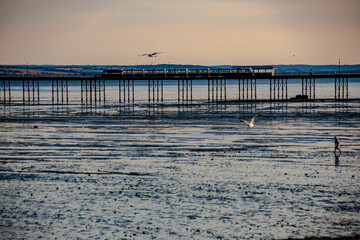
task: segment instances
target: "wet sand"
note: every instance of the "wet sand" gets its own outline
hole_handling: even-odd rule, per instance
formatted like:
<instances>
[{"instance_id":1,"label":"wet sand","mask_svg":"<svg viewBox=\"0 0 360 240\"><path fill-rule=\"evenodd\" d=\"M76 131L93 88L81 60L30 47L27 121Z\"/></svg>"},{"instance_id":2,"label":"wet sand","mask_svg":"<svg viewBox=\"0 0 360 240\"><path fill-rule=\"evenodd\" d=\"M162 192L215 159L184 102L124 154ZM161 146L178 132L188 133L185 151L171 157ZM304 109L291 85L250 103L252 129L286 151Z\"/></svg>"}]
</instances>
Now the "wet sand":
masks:
<instances>
[{"instance_id":1,"label":"wet sand","mask_svg":"<svg viewBox=\"0 0 360 240\"><path fill-rule=\"evenodd\" d=\"M80 238L86 239L278 239L316 237L342 237L360 234L360 173L360 103L255 103L222 105L106 107L88 108L76 106L15 106L1 108L0 123L0 194L0 230L3 234L0 238L31 239L42 237L48 239ZM254 129L239 124L239 119L250 120L256 113L264 113L256 120ZM339 136L342 155L336 159L333 153L333 135Z\"/></svg>"}]
</instances>

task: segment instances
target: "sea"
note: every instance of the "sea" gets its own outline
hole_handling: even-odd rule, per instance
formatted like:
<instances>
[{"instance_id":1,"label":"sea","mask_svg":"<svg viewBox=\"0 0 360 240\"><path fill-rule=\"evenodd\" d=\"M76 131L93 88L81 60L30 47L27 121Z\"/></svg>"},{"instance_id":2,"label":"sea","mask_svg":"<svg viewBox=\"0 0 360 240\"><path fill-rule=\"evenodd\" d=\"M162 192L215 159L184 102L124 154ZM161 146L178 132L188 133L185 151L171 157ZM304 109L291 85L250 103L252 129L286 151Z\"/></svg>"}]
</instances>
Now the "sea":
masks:
<instances>
[{"instance_id":1,"label":"sea","mask_svg":"<svg viewBox=\"0 0 360 240\"><path fill-rule=\"evenodd\" d=\"M118 90L115 82L106 86L107 103L95 105L80 105L79 85L71 82L68 93L72 96L69 105L47 105L52 86L40 87L41 105L0 105L0 239L259 239L279 239L317 237L340 237L360 235L360 102L234 102L210 104L200 100L207 100L207 84L193 84L195 100L190 104L175 104L177 97L177 84L164 86L164 104L147 104L147 82L135 86L136 104L116 104ZM318 81L317 96L331 99L334 95L333 83ZM350 98L360 98L360 80L349 81ZM237 85L229 82L227 86L228 99L236 99ZM298 82L289 83L289 97L302 92ZM267 98L268 85L258 83L258 98ZM255 115L261 113L252 129L241 123L242 119L249 121ZM14 87L13 100L22 100L22 86ZM339 139L341 152L334 153L334 135Z\"/></svg>"}]
</instances>

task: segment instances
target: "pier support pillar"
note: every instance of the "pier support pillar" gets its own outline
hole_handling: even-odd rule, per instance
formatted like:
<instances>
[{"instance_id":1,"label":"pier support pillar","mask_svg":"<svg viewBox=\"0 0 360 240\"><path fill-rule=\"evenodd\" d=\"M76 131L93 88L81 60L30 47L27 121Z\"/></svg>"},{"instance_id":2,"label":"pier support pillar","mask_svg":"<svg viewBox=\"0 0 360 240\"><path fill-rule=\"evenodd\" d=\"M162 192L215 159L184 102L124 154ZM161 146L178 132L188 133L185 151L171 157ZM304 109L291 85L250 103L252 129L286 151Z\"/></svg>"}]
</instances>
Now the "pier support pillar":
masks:
<instances>
[{"instance_id":1,"label":"pier support pillar","mask_svg":"<svg viewBox=\"0 0 360 240\"><path fill-rule=\"evenodd\" d=\"M163 102L163 80L148 79L148 101L149 103L153 102Z\"/></svg>"},{"instance_id":2,"label":"pier support pillar","mask_svg":"<svg viewBox=\"0 0 360 240\"><path fill-rule=\"evenodd\" d=\"M183 103L188 102L190 101L191 103L193 97L192 88L192 79L179 79L178 82L178 100L179 104L181 102Z\"/></svg>"},{"instance_id":3,"label":"pier support pillar","mask_svg":"<svg viewBox=\"0 0 360 240\"><path fill-rule=\"evenodd\" d=\"M246 79L239 79L238 81L239 97L239 101L243 101L256 100L257 98L257 94L256 79L250 79L244 78Z\"/></svg>"},{"instance_id":4,"label":"pier support pillar","mask_svg":"<svg viewBox=\"0 0 360 240\"><path fill-rule=\"evenodd\" d=\"M81 103L82 105L86 105L91 104L89 105L100 103L103 101L105 104L105 80L101 79L82 79L81 82ZM66 96L68 96L68 93L66 93Z\"/></svg>"},{"instance_id":5,"label":"pier support pillar","mask_svg":"<svg viewBox=\"0 0 360 240\"><path fill-rule=\"evenodd\" d=\"M209 102L220 101L226 101L227 97L226 83L226 79L208 79L208 100Z\"/></svg>"},{"instance_id":6,"label":"pier support pillar","mask_svg":"<svg viewBox=\"0 0 360 240\"><path fill-rule=\"evenodd\" d=\"M302 96L306 96L309 98L307 99L315 100L315 78L302 78Z\"/></svg>"},{"instance_id":7,"label":"pier support pillar","mask_svg":"<svg viewBox=\"0 0 360 240\"><path fill-rule=\"evenodd\" d=\"M52 80L52 104L68 104L68 80L58 79L54 80Z\"/></svg>"},{"instance_id":8,"label":"pier support pillar","mask_svg":"<svg viewBox=\"0 0 360 240\"><path fill-rule=\"evenodd\" d=\"M270 100L284 100L288 99L288 93L287 78L273 78L275 79L270 79Z\"/></svg>"},{"instance_id":9,"label":"pier support pillar","mask_svg":"<svg viewBox=\"0 0 360 240\"><path fill-rule=\"evenodd\" d=\"M348 83L348 78L346 77L335 77L335 100L348 100L349 96Z\"/></svg>"},{"instance_id":10,"label":"pier support pillar","mask_svg":"<svg viewBox=\"0 0 360 240\"><path fill-rule=\"evenodd\" d=\"M0 103L6 104L7 103L11 103L11 87L10 80L3 79L0 84Z\"/></svg>"},{"instance_id":11,"label":"pier support pillar","mask_svg":"<svg viewBox=\"0 0 360 240\"><path fill-rule=\"evenodd\" d=\"M127 80L119 80L119 102L122 103L134 103L134 80L129 80L129 79Z\"/></svg>"},{"instance_id":12,"label":"pier support pillar","mask_svg":"<svg viewBox=\"0 0 360 240\"><path fill-rule=\"evenodd\" d=\"M32 79L22 80L23 86L23 104L39 104L40 102L39 82L39 80Z\"/></svg>"}]
</instances>

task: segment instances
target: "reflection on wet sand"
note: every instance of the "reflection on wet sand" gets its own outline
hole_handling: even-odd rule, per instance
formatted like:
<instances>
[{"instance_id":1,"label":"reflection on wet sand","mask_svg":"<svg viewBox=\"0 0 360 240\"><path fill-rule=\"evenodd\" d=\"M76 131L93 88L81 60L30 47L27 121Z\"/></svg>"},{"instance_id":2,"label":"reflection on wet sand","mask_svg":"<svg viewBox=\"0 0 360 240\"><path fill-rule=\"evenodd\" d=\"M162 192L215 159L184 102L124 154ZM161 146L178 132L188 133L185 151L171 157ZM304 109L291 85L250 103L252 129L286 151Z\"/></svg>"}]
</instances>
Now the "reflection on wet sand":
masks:
<instances>
[{"instance_id":1,"label":"reflection on wet sand","mask_svg":"<svg viewBox=\"0 0 360 240\"><path fill-rule=\"evenodd\" d=\"M338 166L340 162L340 154L337 155L335 152L335 166Z\"/></svg>"}]
</instances>

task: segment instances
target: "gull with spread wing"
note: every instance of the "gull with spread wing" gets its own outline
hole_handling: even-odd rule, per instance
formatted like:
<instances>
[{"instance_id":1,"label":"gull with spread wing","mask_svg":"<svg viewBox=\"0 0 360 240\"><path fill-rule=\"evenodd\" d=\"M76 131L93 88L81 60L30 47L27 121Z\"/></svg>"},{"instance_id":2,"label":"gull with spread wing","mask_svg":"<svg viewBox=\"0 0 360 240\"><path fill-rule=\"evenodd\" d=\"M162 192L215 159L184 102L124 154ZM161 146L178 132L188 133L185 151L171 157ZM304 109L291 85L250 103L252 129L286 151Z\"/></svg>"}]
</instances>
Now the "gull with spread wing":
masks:
<instances>
[{"instance_id":1,"label":"gull with spread wing","mask_svg":"<svg viewBox=\"0 0 360 240\"><path fill-rule=\"evenodd\" d=\"M252 127L256 126L254 124L255 119L263 114L259 114L255 115L251 120L250 123L245 120L240 120L240 122L242 122L248 125L248 127L252 128Z\"/></svg>"}]
</instances>

